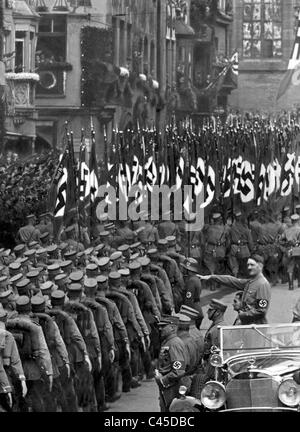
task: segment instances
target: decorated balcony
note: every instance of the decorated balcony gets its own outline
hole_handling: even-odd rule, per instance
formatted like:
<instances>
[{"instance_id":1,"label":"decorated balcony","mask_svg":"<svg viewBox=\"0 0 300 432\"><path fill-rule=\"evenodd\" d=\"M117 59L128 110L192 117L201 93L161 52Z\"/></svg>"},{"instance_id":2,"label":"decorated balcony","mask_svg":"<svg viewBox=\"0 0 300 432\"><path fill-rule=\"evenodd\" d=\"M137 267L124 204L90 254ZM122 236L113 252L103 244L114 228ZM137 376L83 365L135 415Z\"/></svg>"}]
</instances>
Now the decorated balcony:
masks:
<instances>
[{"instance_id":1,"label":"decorated balcony","mask_svg":"<svg viewBox=\"0 0 300 432\"><path fill-rule=\"evenodd\" d=\"M35 88L40 79L38 74L34 73L6 73L5 77L8 85L9 93L9 99L13 100L15 110L16 109L34 109L35 103Z\"/></svg>"}]
</instances>

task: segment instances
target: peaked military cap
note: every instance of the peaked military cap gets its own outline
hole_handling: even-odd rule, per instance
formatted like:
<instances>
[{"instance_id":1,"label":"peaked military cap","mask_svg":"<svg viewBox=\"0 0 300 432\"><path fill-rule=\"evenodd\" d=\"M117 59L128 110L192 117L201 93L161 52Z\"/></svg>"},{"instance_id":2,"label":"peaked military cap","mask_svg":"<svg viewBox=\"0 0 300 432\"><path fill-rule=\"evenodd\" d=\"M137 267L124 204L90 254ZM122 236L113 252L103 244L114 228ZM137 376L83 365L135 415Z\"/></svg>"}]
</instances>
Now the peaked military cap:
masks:
<instances>
[{"instance_id":1,"label":"peaked military cap","mask_svg":"<svg viewBox=\"0 0 300 432\"><path fill-rule=\"evenodd\" d=\"M176 236L167 236L166 239L168 243L168 245L174 245L172 244L176 245Z\"/></svg>"},{"instance_id":2,"label":"peaked military cap","mask_svg":"<svg viewBox=\"0 0 300 432\"><path fill-rule=\"evenodd\" d=\"M30 299L28 296L20 296L16 301L16 308L18 312L28 312L31 310L31 306Z\"/></svg>"},{"instance_id":3,"label":"peaked military cap","mask_svg":"<svg viewBox=\"0 0 300 432\"><path fill-rule=\"evenodd\" d=\"M9 269L12 270L17 271L15 270L20 270L21 268L21 262L16 262L16 261L10 264L9 265Z\"/></svg>"},{"instance_id":4,"label":"peaked military cap","mask_svg":"<svg viewBox=\"0 0 300 432\"><path fill-rule=\"evenodd\" d=\"M77 272L73 272L69 275L69 279L73 282L75 283L81 281L83 279L84 275L82 271L75 271Z\"/></svg>"},{"instance_id":5,"label":"peaked military cap","mask_svg":"<svg viewBox=\"0 0 300 432\"><path fill-rule=\"evenodd\" d=\"M104 257L100 259L99 258L98 265L100 268L102 267L106 267L110 262L110 259L108 257Z\"/></svg>"},{"instance_id":6,"label":"peaked military cap","mask_svg":"<svg viewBox=\"0 0 300 432\"><path fill-rule=\"evenodd\" d=\"M100 275L98 276L97 276L96 280L98 284L100 284L104 283L108 281L108 277L104 275Z\"/></svg>"},{"instance_id":7,"label":"peaked military cap","mask_svg":"<svg viewBox=\"0 0 300 432\"><path fill-rule=\"evenodd\" d=\"M51 304L54 306L63 305L65 301L65 297L66 297L64 292L60 290L56 290L51 293Z\"/></svg>"},{"instance_id":8,"label":"peaked military cap","mask_svg":"<svg viewBox=\"0 0 300 432\"><path fill-rule=\"evenodd\" d=\"M220 217L221 219L221 214L219 213L213 213L212 218L215 220L219 219Z\"/></svg>"},{"instance_id":9,"label":"peaked military cap","mask_svg":"<svg viewBox=\"0 0 300 432\"><path fill-rule=\"evenodd\" d=\"M77 283L73 283L71 284L67 287L67 289L68 291L73 292L81 292L83 289L82 285Z\"/></svg>"},{"instance_id":10,"label":"peaked military cap","mask_svg":"<svg viewBox=\"0 0 300 432\"><path fill-rule=\"evenodd\" d=\"M187 258L182 264L181 262L181 266L188 270L192 272L197 273L199 272L198 263L194 258Z\"/></svg>"},{"instance_id":11,"label":"peaked military cap","mask_svg":"<svg viewBox=\"0 0 300 432\"><path fill-rule=\"evenodd\" d=\"M98 235L101 237L106 237L110 235L111 234L107 231L103 231Z\"/></svg>"},{"instance_id":12,"label":"peaked military cap","mask_svg":"<svg viewBox=\"0 0 300 432\"><path fill-rule=\"evenodd\" d=\"M73 264L71 260L64 260L66 261L62 261L59 265L61 269L65 269L71 266L73 265L71 264Z\"/></svg>"},{"instance_id":13,"label":"peaked military cap","mask_svg":"<svg viewBox=\"0 0 300 432\"><path fill-rule=\"evenodd\" d=\"M97 280L93 278L87 278L84 283L84 287L88 289L93 289L97 288Z\"/></svg>"},{"instance_id":14,"label":"peaked military cap","mask_svg":"<svg viewBox=\"0 0 300 432\"><path fill-rule=\"evenodd\" d=\"M108 276L110 280L117 280L121 278L121 276L119 272L113 272L109 273L109 276Z\"/></svg>"},{"instance_id":15,"label":"peaked military cap","mask_svg":"<svg viewBox=\"0 0 300 432\"><path fill-rule=\"evenodd\" d=\"M137 252L138 253L135 253L129 256L131 257L129 258L131 262L136 261L140 256L141 255Z\"/></svg>"},{"instance_id":16,"label":"peaked military cap","mask_svg":"<svg viewBox=\"0 0 300 432\"><path fill-rule=\"evenodd\" d=\"M179 321L179 318L176 316L163 315L161 318L160 323L159 321L158 326L165 326L170 324L174 325L178 325Z\"/></svg>"},{"instance_id":17,"label":"peaked military cap","mask_svg":"<svg viewBox=\"0 0 300 432\"><path fill-rule=\"evenodd\" d=\"M42 283L40 287L40 288L42 292L44 291L51 290L54 286L53 282L49 281L45 281L47 282Z\"/></svg>"},{"instance_id":18,"label":"peaked military cap","mask_svg":"<svg viewBox=\"0 0 300 432\"><path fill-rule=\"evenodd\" d=\"M141 246L141 242L137 242L131 245L131 249L136 249L140 247Z\"/></svg>"},{"instance_id":19,"label":"peaked military cap","mask_svg":"<svg viewBox=\"0 0 300 432\"><path fill-rule=\"evenodd\" d=\"M152 256L157 254L158 253L158 249L156 248L151 248L153 249L149 249L147 253L149 256Z\"/></svg>"},{"instance_id":20,"label":"peaked military cap","mask_svg":"<svg viewBox=\"0 0 300 432\"><path fill-rule=\"evenodd\" d=\"M18 245L13 249L15 253L23 252L25 249L26 248L25 244L20 244Z\"/></svg>"},{"instance_id":21,"label":"peaked military cap","mask_svg":"<svg viewBox=\"0 0 300 432\"><path fill-rule=\"evenodd\" d=\"M146 267L150 265L151 262L149 258L145 256L146 257L140 257L138 260L138 261L141 265L142 267Z\"/></svg>"},{"instance_id":22,"label":"peaked military cap","mask_svg":"<svg viewBox=\"0 0 300 432\"><path fill-rule=\"evenodd\" d=\"M35 249L32 249L28 250L24 252L24 256L30 258L36 255L36 251Z\"/></svg>"},{"instance_id":23,"label":"peaked military cap","mask_svg":"<svg viewBox=\"0 0 300 432\"><path fill-rule=\"evenodd\" d=\"M122 252L117 251L117 252L112 253L110 257L111 262L112 261L116 261L122 258L123 257Z\"/></svg>"},{"instance_id":24,"label":"peaked military cap","mask_svg":"<svg viewBox=\"0 0 300 432\"><path fill-rule=\"evenodd\" d=\"M105 246L102 242L101 244L98 244L94 249L95 252L98 252L102 250Z\"/></svg>"},{"instance_id":25,"label":"peaked military cap","mask_svg":"<svg viewBox=\"0 0 300 432\"><path fill-rule=\"evenodd\" d=\"M130 263L129 266L129 270L132 272L136 271L141 269L141 265L138 261L134 261Z\"/></svg>"},{"instance_id":26,"label":"peaked military cap","mask_svg":"<svg viewBox=\"0 0 300 432\"><path fill-rule=\"evenodd\" d=\"M185 305L182 305L180 309L179 313L184 315L188 317L192 320L195 321L196 319L199 315L199 311L195 309Z\"/></svg>"},{"instance_id":27,"label":"peaked military cap","mask_svg":"<svg viewBox=\"0 0 300 432\"><path fill-rule=\"evenodd\" d=\"M37 255L39 256L47 253L47 249L43 248L40 248L36 250L36 255Z\"/></svg>"},{"instance_id":28,"label":"peaked military cap","mask_svg":"<svg viewBox=\"0 0 300 432\"><path fill-rule=\"evenodd\" d=\"M58 250L58 246L55 244L51 245L47 248L47 253L50 254L51 254L57 251Z\"/></svg>"},{"instance_id":29,"label":"peaked military cap","mask_svg":"<svg viewBox=\"0 0 300 432\"><path fill-rule=\"evenodd\" d=\"M2 299L3 300L4 300L8 298L9 296L13 295L13 291L10 289L5 291L4 291L0 293L0 303Z\"/></svg>"},{"instance_id":30,"label":"peaked military cap","mask_svg":"<svg viewBox=\"0 0 300 432\"><path fill-rule=\"evenodd\" d=\"M90 263L92 264L89 264L86 266L86 270L92 272L98 271L98 266L96 264Z\"/></svg>"},{"instance_id":31,"label":"peaked military cap","mask_svg":"<svg viewBox=\"0 0 300 432\"><path fill-rule=\"evenodd\" d=\"M39 275L39 271L37 270L33 270L31 271L26 274L26 278L30 279L34 279L38 277Z\"/></svg>"},{"instance_id":32,"label":"peaked military cap","mask_svg":"<svg viewBox=\"0 0 300 432\"><path fill-rule=\"evenodd\" d=\"M299 221L300 217L298 214L294 214L291 216L291 220L294 222Z\"/></svg>"},{"instance_id":33,"label":"peaked military cap","mask_svg":"<svg viewBox=\"0 0 300 432\"><path fill-rule=\"evenodd\" d=\"M33 312L34 312L35 308L41 306L45 304L45 298L41 295L36 295L31 298L31 304Z\"/></svg>"},{"instance_id":34,"label":"peaked military cap","mask_svg":"<svg viewBox=\"0 0 300 432\"><path fill-rule=\"evenodd\" d=\"M184 314L179 313L175 315L179 320L179 324L183 324L188 325L191 323L191 318Z\"/></svg>"},{"instance_id":35,"label":"peaked military cap","mask_svg":"<svg viewBox=\"0 0 300 432\"><path fill-rule=\"evenodd\" d=\"M65 253L64 256L66 259L70 259L71 260L75 258L76 258L77 252L78 251L73 250L75 251L70 251Z\"/></svg>"},{"instance_id":36,"label":"peaked military cap","mask_svg":"<svg viewBox=\"0 0 300 432\"><path fill-rule=\"evenodd\" d=\"M119 272L121 276L130 276L130 270L127 268L121 268L123 269L119 269L118 272Z\"/></svg>"},{"instance_id":37,"label":"peaked military cap","mask_svg":"<svg viewBox=\"0 0 300 432\"><path fill-rule=\"evenodd\" d=\"M50 235L50 233L48 232L44 232L44 233L40 235L40 239L43 240L49 237Z\"/></svg>"},{"instance_id":38,"label":"peaked military cap","mask_svg":"<svg viewBox=\"0 0 300 432\"><path fill-rule=\"evenodd\" d=\"M28 244L28 245L30 249L33 248L34 248L40 244L36 241L33 241Z\"/></svg>"},{"instance_id":39,"label":"peaked military cap","mask_svg":"<svg viewBox=\"0 0 300 432\"><path fill-rule=\"evenodd\" d=\"M50 265L47 267L48 272L51 273L55 272L60 271L60 265L57 263Z\"/></svg>"},{"instance_id":40,"label":"peaked military cap","mask_svg":"<svg viewBox=\"0 0 300 432\"><path fill-rule=\"evenodd\" d=\"M66 281L64 280L68 277L67 274L63 273L56 275L54 279L55 283L59 283L63 281Z\"/></svg>"},{"instance_id":41,"label":"peaked military cap","mask_svg":"<svg viewBox=\"0 0 300 432\"><path fill-rule=\"evenodd\" d=\"M95 248L91 247L87 249L86 249L84 253L85 253L86 257L87 256L91 255L94 251L94 249Z\"/></svg>"},{"instance_id":42,"label":"peaked military cap","mask_svg":"<svg viewBox=\"0 0 300 432\"><path fill-rule=\"evenodd\" d=\"M19 291L19 289L27 288L30 284L30 280L26 278L23 279L16 283L16 287Z\"/></svg>"},{"instance_id":43,"label":"peaked military cap","mask_svg":"<svg viewBox=\"0 0 300 432\"><path fill-rule=\"evenodd\" d=\"M131 247L127 244L125 244L118 247L118 249L119 252L125 252L129 250L130 248Z\"/></svg>"},{"instance_id":44,"label":"peaked military cap","mask_svg":"<svg viewBox=\"0 0 300 432\"><path fill-rule=\"evenodd\" d=\"M227 305L221 301L216 299L212 299L209 304L209 307L213 309L219 310L223 312L225 312L227 308Z\"/></svg>"},{"instance_id":45,"label":"peaked military cap","mask_svg":"<svg viewBox=\"0 0 300 432\"><path fill-rule=\"evenodd\" d=\"M24 278L24 275L21 273L18 274L10 278L10 284L14 285L20 281L20 280Z\"/></svg>"}]
</instances>

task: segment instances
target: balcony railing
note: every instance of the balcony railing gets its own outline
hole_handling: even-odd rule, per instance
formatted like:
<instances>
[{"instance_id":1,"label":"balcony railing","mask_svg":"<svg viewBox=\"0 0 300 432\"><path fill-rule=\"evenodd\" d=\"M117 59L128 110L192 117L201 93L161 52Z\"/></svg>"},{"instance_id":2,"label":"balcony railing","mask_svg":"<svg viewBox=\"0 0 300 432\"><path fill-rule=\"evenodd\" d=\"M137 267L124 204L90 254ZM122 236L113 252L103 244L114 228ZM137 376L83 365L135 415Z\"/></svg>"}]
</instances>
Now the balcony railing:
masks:
<instances>
[{"instance_id":1,"label":"balcony railing","mask_svg":"<svg viewBox=\"0 0 300 432\"><path fill-rule=\"evenodd\" d=\"M39 80L39 75L32 73L6 73L5 77L10 91L9 92L11 98L13 98L13 104L15 109L21 108L30 109L34 109L35 101L35 85Z\"/></svg>"}]
</instances>

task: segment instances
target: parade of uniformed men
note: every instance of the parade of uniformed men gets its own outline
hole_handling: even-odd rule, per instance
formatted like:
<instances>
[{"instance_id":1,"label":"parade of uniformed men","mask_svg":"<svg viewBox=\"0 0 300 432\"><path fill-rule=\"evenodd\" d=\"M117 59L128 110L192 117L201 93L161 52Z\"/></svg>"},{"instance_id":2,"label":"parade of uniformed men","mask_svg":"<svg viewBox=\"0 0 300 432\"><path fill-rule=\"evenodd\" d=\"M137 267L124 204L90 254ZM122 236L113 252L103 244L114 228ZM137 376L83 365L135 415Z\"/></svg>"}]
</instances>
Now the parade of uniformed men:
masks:
<instances>
[{"instance_id":1,"label":"parade of uniformed men","mask_svg":"<svg viewBox=\"0 0 300 432\"><path fill-rule=\"evenodd\" d=\"M228 410L239 402L244 410L256 410L254 402L268 410L279 397L281 404L300 411L300 110L299 49L300 8L282 0L156 0L121 1L75 0L8 0L0 2L0 412L190 412ZM254 377L265 385L255 400L255 385L245 388L245 381ZM282 347L289 352L279 361ZM269 358L262 360L262 351L267 349ZM275 386L278 398L270 398ZM239 355L238 365L230 359Z\"/></svg>"}]
</instances>

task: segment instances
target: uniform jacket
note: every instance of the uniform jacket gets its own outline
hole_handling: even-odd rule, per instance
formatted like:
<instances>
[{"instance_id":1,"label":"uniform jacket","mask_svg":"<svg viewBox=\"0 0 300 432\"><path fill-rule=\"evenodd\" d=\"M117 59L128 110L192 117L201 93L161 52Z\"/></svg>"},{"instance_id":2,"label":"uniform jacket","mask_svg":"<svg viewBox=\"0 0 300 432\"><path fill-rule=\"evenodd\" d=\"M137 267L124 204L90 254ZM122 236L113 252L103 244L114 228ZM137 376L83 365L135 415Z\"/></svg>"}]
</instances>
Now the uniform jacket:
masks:
<instances>
[{"instance_id":1,"label":"uniform jacket","mask_svg":"<svg viewBox=\"0 0 300 432\"><path fill-rule=\"evenodd\" d=\"M212 280L237 289L237 290L244 291L242 298L242 312L239 314L242 324L249 324L254 323L259 324L263 324L267 323L266 316L269 306L271 298L271 291L270 284L262 274L253 279L240 279L230 276L218 276L216 275L212 276Z\"/></svg>"},{"instance_id":2,"label":"uniform jacket","mask_svg":"<svg viewBox=\"0 0 300 432\"><path fill-rule=\"evenodd\" d=\"M4 367L8 367L15 377L19 379L19 376L24 375L24 371L18 350L16 342L13 336L9 331L0 329L0 339L4 338L4 343L2 355L3 359L3 363Z\"/></svg>"},{"instance_id":3,"label":"uniform jacket","mask_svg":"<svg viewBox=\"0 0 300 432\"><path fill-rule=\"evenodd\" d=\"M98 357L101 353L101 346L98 332L93 313L83 302L85 302L85 298L82 302L76 301L70 301L66 302L64 306L64 310L70 313L74 316L78 316L75 320L81 334L86 344L88 353L90 358L94 359Z\"/></svg>"},{"instance_id":4,"label":"uniform jacket","mask_svg":"<svg viewBox=\"0 0 300 432\"><path fill-rule=\"evenodd\" d=\"M187 355L184 343L176 334L172 334L163 341L161 347L158 362L158 368L159 372L163 375L162 382L163 386L168 388L179 383L180 378L185 375L186 365L186 359Z\"/></svg>"},{"instance_id":5,"label":"uniform jacket","mask_svg":"<svg viewBox=\"0 0 300 432\"><path fill-rule=\"evenodd\" d=\"M153 263L151 263L150 267L151 271L157 271L158 275L158 277L163 281L164 287L164 291L163 289L164 295L164 299L165 297L167 302L170 301L172 305L173 309L174 307L174 301L172 287L169 279L167 274L165 270L159 266ZM160 294L162 296L161 291ZM162 301L163 303L163 298Z\"/></svg>"},{"instance_id":6,"label":"uniform jacket","mask_svg":"<svg viewBox=\"0 0 300 432\"><path fill-rule=\"evenodd\" d=\"M50 316L54 317L64 341L66 346L71 364L83 362L84 360L84 356L88 354L86 344L79 330L75 321L69 313L54 308L49 311Z\"/></svg>"},{"instance_id":7,"label":"uniform jacket","mask_svg":"<svg viewBox=\"0 0 300 432\"><path fill-rule=\"evenodd\" d=\"M44 313L35 313L34 317L38 318L40 325L42 326L48 348L50 352L52 360L54 375L54 377L58 376L59 372L57 368L61 368L66 364L70 363L67 349L62 337L59 331L59 329L55 321L48 314Z\"/></svg>"},{"instance_id":8,"label":"uniform jacket","mask_svg":"<svg viewBox=\"0 0 300 432\"><path fill-rule=\"evenodd\" d=\"M115 302L118 308L123 321L127 329L128 336L130 343L137 339L143 337L143 334L139 325L136 319L134 311L132 306L130 302L126 296L114 289L107 293L107 297Z\"/></svg>"},{"instance_id":9,"label":"uniform jacket","mask_svg":"<svg viewBox=\"0 0 300 432\"><path fill-rule=\"evenodd\" d=\"M114 301L113 301L109 299L104 296L97 296L96 299L97 302L105 307L108 314L108 316L113 328L114 338L115 341L119 341L121 340L125 342L128 342L128 337L127 330L125 326L117 306Z\"/></svg>"},{"instance_id":10,"label":"uniform jacket","mask_svg":"<svg viewBox=\"0 0 300 432\"><path fill-rule=\"evenodd\" d=\"M12 319L7 322L7 329L17 329L22 330L23 334L26 333L30 338L30 342L31 346L29 355L20 354L22 361L24 372L27 380L40 380L45 374L49 375L53 375L53 371L50 352L49 352L43 331L41 326L29 316L20 314L17 318Z\"/></svg>"},{"instance_id":11,"label":"uniform jacket","mask_svg":"<svg viewBox=\"0 0 300 432\"><path fill-rule=\"evenodd\" d=\"M136 319L142 331L144 336L148 336L149 335L149 331L140 308L139 305L137 298L134 293L129 290L125 288L120 288L120 292L124 294L130 301L133 307L135 313Z\"/></svg>"},{"instance_id":12,"label":"uniform jacket","mask_svg":"<svg viewBox=\"0 0 300 432\"><path fill-rule=\"evenodd\" d=\"M96 326L100 337L101 343L104 343L105 348L110 350L114 349L114 338L113 329L110 321L108 315L106 308L95 300L87 298L81 300L83 304L92 310L95 321Z\"/></svg>"}]
</instances>

